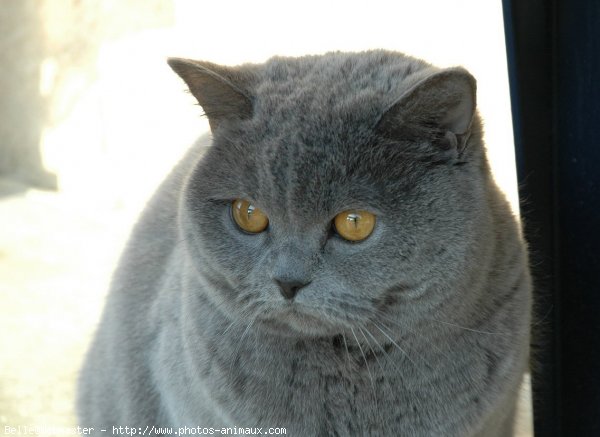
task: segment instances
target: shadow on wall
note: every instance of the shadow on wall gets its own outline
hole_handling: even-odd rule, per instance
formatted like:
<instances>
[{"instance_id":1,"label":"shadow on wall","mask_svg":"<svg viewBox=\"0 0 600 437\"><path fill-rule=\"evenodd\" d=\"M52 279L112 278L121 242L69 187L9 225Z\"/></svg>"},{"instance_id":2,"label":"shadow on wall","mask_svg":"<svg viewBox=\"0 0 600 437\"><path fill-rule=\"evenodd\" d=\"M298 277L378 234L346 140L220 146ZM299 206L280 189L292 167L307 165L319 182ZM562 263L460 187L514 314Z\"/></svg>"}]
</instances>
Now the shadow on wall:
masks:
<instances>
[{"instance_id":1,"label":"shadow on wall","mask_svg":"<svg viewBox=\"0 0 600 437\"><path fill-rule=\"evenodd\" d=\"M0 196L13 194L27 186L49 189L57 189L57 177L45 170L41 159L40 142L43 128L47 114L47 100L40 94L40 68L45 56L45 42L38 5L35 0L3 2L0 12L0 26L2 33L0 40L0 93L2 97L0 108L0 177L17 180L26 185L14 184L1 184L0 189Z\"/></svg>"},{"instance_id":2,"label":"shadow on wall","mask_svg":"<svg viewBox=\"0 0 600 437\"><path fill-rule=\"evenodd\" d=\"M7 0L0 9L0 27L2 34L0 41L0 91L2 98L0 109L0 196L15 194L29 187L57 190L60 184L57 176L46 170L43 160L43 142L44 129L58 124L70 115L82 94L97 78L96 66L99 50L104 43L144 29L173 25L174 7L172 1L149 0L133 0L126 2L112 0L85 2L56 2L49 0Z\"/></svg>"}]
</instances>

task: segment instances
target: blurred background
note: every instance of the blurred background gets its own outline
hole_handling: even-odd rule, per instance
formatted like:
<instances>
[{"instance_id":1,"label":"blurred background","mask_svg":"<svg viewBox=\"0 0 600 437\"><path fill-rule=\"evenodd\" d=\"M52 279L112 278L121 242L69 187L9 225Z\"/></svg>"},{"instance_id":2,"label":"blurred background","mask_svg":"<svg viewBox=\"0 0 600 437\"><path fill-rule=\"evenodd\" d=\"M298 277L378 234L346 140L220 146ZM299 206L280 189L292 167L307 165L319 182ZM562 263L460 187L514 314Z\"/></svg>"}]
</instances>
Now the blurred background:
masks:
<instances>
[{"instance_id":1,"label":"blurred background","mask_svg":"<svg viewBox=\"0 0 600 437\"><path fill-rule=\"evenodd\" d=\"M2 0L0 12L0 246L0 434L7 426L75 426L74 403L76 375L102 309L112 270L134 220L153 190L196 137L208 130L208 124L181 81L166 65L167 56L188 57L226 64L263 61L272 56L316 54L334 50L353 51L382 48L404 52L443 67L463 64L478 79L478 106L485 124L487 148L496 179L518 213L512 130L501 1L462 0L380 1L312 1L294 2L258 1L121 0ZM525 383L520 413L519 436L531 435L529 394Z\"/></svg>"}]
</instances>

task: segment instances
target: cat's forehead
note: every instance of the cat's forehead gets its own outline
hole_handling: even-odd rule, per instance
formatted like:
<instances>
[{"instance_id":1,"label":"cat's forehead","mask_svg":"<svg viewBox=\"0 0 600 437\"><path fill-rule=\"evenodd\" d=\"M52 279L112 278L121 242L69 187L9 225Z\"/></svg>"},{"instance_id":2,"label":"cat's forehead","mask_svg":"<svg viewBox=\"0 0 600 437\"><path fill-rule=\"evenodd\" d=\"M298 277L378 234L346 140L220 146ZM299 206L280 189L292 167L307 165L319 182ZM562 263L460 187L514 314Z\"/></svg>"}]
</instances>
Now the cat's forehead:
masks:
<instances>
[{"instance_id":1,"label":"cat's forehead","mask_svg":"<svg viewBox=\"0 0 600 437\"><path fill-rule=\"evenodd\" d=\"M243 169L238 165L225 172L237 191L243 193L260 202L262 207L286 213L294 210L294 216L302 220L335 213L342 208L365 207L376 204L385 180L398 172L398 168L390 169L374 131L375 125L382 113L407 89L414 83L420 71L429 67L426 63L387 52L376 52L360 55L337 53L324 56L297 58L276 58L264 64L260 79L253 87L253 113L252 118L238 125L234 132L227 132L239 145L235 152L244 163ZM231 146L223 146L223 153L233 153ZM214 166L224 165L215 161Z\"/></svg>"},{"instance_id":2,"label":"cat's forehead","mask_svg":"<svg viewBox=\"0 0 600 437\"><path fill-rule=\"evenodd\" d=\"M311 56L299 58L273 58L264 65L252 90L254 97L254 116L275 127L285 121L288 126L292 122L303 123L307 129L333 129L339 125L372 120L407 90L419 78L419 72L431 67L424 62L395 53L393 54L383 51L376 51L359 54L351 53L332 53L322 56Z\"/></svg>"},{"instance_id":3,"label":"cat's forehead","mask_svg":"<svg viewBox=\"0 0 600 437\"><path fill-rule=\"evenodd\" d=\"M247 144L247 158L250 163L243 174L235 173L239 186L271 212L279 212L281 216L292 217L306 223L319 219L327 220L329 216L348 208L374 208L380 195L381 177L386 173L385 164L377 159L377 144L372 132L365 123L328 123L327 127L319 127L318 123L291 123L283 121L274 135L261 133Z\"/></svg>"}]
</instances>

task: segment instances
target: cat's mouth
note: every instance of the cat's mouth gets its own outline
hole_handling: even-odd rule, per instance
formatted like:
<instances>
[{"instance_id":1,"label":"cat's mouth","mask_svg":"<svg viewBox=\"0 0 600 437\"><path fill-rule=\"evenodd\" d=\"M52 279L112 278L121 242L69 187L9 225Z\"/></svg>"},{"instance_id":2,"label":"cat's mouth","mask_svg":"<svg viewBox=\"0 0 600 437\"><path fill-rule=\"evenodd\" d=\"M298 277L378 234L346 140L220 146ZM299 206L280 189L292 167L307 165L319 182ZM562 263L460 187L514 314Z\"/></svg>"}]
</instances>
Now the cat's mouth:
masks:
<instances>
[{"instance_id":1,"label":"cat's mouth","mask_svg":"<svg viewBox=\"0 0 600 437\"><path fill-rule=\"evenodd\" d=\"M321 317L311 314L307 311L301 309L294 305L290 305L272 312L267 316L259 317L258 320L264 328L275 333L286 335L296 335L301 334L313 336L320 336L330 334L336 330L333 324L325 320Z\"/></svg>"}]
</instances>

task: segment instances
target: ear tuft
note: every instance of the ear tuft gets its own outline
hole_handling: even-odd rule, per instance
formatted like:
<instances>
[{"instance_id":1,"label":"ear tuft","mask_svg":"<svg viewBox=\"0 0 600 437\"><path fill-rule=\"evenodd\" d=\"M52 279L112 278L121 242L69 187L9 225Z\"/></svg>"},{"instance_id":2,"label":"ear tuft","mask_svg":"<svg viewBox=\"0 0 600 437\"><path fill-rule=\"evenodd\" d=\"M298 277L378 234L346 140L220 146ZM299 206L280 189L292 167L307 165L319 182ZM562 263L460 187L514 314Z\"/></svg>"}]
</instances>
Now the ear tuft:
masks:
<instances>
[{"instance_id":1,"label":"ear tuft","mask_svg":"<svg viewBox=\"0 0 600 437\"><path fill-rule=\"evenodd\" d=\"M182 78L203 109L209 120L211 131L215 131L222 121L226 119L244 119L252 117L252 103L246 91L243 75L236 69L207 62L178 58L169 58L167 62L172 69Z\"/></svg>"}]
</instances>

